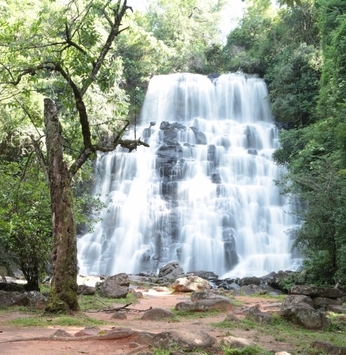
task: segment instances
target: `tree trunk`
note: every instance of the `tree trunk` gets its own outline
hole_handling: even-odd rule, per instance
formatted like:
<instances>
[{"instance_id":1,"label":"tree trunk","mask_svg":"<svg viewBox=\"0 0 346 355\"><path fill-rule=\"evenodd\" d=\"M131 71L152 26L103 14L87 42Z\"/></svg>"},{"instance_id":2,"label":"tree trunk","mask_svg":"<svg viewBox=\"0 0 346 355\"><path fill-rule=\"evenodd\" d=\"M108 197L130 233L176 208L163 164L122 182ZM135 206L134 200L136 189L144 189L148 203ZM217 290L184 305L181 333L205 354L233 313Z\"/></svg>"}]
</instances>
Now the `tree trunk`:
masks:
<instances>
[{"instance_id":1,"label":"tree trunk","mask_svg":"<svg viewBox=\"0 0 346 355\"><path fill-rule=\"evenodd\" d=\"M44 111L46 134L47 158L49 184L51 201L52 217L52 224L54 243L52 255L53 271L50 293L48 303L46 307L46 312L53 312L53 313L79 310L77 295L77 256L76 233L72 206L71 177L69 173L67 165L63 158L63 150L61 133L61 129L55 104L51 99L46 98L44 101Z\"/></svg>"}]
</instances>

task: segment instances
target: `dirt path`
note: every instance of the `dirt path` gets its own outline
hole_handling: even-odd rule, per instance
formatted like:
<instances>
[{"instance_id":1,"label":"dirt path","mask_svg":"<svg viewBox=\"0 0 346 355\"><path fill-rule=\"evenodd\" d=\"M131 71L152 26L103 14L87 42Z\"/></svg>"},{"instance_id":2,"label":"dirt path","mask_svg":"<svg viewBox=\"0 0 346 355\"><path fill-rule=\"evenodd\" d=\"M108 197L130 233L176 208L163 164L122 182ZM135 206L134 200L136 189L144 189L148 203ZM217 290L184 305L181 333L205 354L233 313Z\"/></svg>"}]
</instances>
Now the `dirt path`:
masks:
<instances>
[{"instance_id":1,"label":"dirt path","mask_svg":"<svg viewBox=\"0 0 346 355\"><path fill-rule=\"evenodd\" d=\"M0 355L72 355L77 354L100 355L117 355L134 354L148 349L143 346L139 348L130 337L123 339L111 340L79 339L75 337L66 338L66 340L56 340L51 337L57 330L61 329L72 335L85 328L69 327L53 327L43 323L41 327L18 328L3 326L3 321L10 318L23 317L23 314L13 313L4 315L0 321ZM219 314L206 317L195 318L177 322L164 320L160 321L144 321L140 319L145 310L158 307L172 310L178 302L190 300L189 294L162 292L151 291L144 293L144 298L140 299L138 304L128 306L125 311L126 319L112 319L112 313L98 312L88 312L87 316L106 321L111 324L99 328L105 331L114 328L128 328L134 330L155 333L177 329L185 329L193 332L198 331L206 332L216 339L229 335L228 329L216 328L211 324L223 321L227 314ZM256 304L264 311L278 311L279 304L276 300L245 297L236 297L244 305L236 308L235 312L240 319L244 316L246 309ZM289 351L292 345L278 342L270 335L266 336L262 334L259 343L263 347L277 351ZM245 338L258 341L258 335L255 330L239 328L231 330L233 336ZM45 318L42 322L47 322Z\"/></svg>"}]
</instances>

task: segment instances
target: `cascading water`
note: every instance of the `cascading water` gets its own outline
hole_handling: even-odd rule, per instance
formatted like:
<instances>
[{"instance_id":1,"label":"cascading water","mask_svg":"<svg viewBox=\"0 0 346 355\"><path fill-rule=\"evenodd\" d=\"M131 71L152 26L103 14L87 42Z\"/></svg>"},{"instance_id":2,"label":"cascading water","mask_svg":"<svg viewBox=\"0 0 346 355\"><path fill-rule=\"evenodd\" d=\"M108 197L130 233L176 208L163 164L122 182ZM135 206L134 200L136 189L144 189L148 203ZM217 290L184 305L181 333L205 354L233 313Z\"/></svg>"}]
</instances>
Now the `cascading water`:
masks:
<instances>
[{"instance_id":1,"label":"cascading water","mask_svg":"<svg viewBox=\"0 0 346 355\"><path fill-rule=\"evenodd\" d=\"M212 271L220 276L227 277L262 276L274 271L293 269L295 262L291 253L291 241L285 231L295 223L288 206L272 181L279 178L280 170L271 160L272 152L279 146L277 129L273 122L267 99L267 88L263 80L241 74L228 74L212 79L197 74L172 74L153 77L150 81L141 116L141 137L150 144L150 148L139 147L138 151L130 153L120 151L99 155L95 172L100 176L96 191L108 207L100 222L94 226L94 232L78 237L78 256L80 273L86 275L108 275L124 272L131 274L142 272L156 272L158 268L171 261L178 261L185 272L201 270Z\"/></svg>"}]
</instances>

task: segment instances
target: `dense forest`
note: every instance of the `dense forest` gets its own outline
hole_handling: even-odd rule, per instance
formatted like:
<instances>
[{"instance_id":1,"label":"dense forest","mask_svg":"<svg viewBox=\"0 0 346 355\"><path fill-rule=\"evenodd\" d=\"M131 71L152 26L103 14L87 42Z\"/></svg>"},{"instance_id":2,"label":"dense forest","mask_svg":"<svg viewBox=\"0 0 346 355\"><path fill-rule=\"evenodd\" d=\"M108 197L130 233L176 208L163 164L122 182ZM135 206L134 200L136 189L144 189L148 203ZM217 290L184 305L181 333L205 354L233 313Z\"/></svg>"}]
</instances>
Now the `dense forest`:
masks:
<instances>
[{"instance_id":1,"label":"dense forest","mask_svg":"<svg viewBox=\"0 0 346 355\"><path fill-rule=\"evenodd\" d=\"M47 272L47 265L54 261L52 290L48 309L55 312L78 308L76 285L77 265L75 240L78 227L93 222L85 216L104 207L97 199L92 199L88 190L93 181L93 162L98 151L112 151L119 145L132 150L145 143L139 140L130 141L123 138L124 131L137 119L149 79L154 75L181 72L204 74L236 72L255 74L265 79L269 89L271 107L280 130L281 146L273 155L274 161L285 168L286 174L276 182L297 206L296 214L301 223L299 228L290 231L295 245L305 256L303 271L296 276L311 284L346 286L346 2L342 0L251 0L245 0L244 15L224 40L219 25L227 7L227 0L148 0L145 11L133 9L127 1L76 0L64 1L41 0L37 1L7 0L0 4L1 33L0 74L0 267L10 270L18 266L28 281L27 289L39 289L39 281Z\"/></svg>"}]
</instances>

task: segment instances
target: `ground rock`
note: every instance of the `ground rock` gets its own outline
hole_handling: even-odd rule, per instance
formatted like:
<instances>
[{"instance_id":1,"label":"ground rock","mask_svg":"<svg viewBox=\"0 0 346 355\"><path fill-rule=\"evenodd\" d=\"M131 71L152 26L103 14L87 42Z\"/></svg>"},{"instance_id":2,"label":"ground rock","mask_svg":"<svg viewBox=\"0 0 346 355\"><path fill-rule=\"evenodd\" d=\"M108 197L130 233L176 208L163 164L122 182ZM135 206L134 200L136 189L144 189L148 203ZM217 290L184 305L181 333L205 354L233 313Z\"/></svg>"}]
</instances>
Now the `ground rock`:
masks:
<instances>
[{"instance_id":1,"label":"ground rock","mask_svg":"<svg viewBox=\"0 0 346 355\"><path fill-rule=\"evenodd\" d=\"M240 317L239 319L236 315L232 314L228 314L225 319L224 321L234 322L239 323L241 322Z\"/></svg>"},{"instance_id":2,"label":"ground rock","mask_svg":"<svg viewBox=\"0 0 346 355\"><path fill-rule=\"evenodd\" d=\"M248 339L243 338L239 338L231 336L227 336L227 337L222 338L220 342L220 345L229 348L237 348L239 349L244 348L248 346L255 346L255 343L252 341Z\"/></svg>"},{"instance_id":3,"label":"ground rock","mask_svg":"<svg viewBox=\"0 0 346 355\"><path fill-rule=\"evenodd\" d=\"M180 292L191 292L196 291L194 292L209 290L211 287L208 281L197 276L186 276L188 277L184 277L176 279L174 283L171 286L175 291Z\"/></svg>"},{"instance_id":4,"label":"ground rock","mask_svg":"<svg viewBox=\"0 0 346 355\"><path fill-rule=\"evenodd\" d=\"M116 280L110 279L106 279L99 287L101 292L105 297L114 298L125 298L127 295L129 291L129 287L127 286L122 286L118 284Z\"/></svg>"},{"instance_id":5,"label":"ground rock","mask_svg":"<svg viewBox=\"0 0 346 355\"><path fill-rule=\"evenodd\" d=\"M61 338L74 337L71 334L62 329L59 329L53 333L50 337L53 338Z\"/></svg>"},{"instance_id":6,"label":"ground rock","mask_svg":"<svg viewBox=\"0 0 346 355\"><path fill-rule=\"evenodd\" d=\"M154 336L153 341L153 346L165 349L178 348L184 351L191 351L195 349L210 349L218 347L216 340L208 334L204 332L190 332L187 330L183 330L179 331L169 331L160 333Z\"/></svg>"},{"instance_id":7,"label":"ground rock","mask_svg":"<svg viewBox=\"0 0 346 355\"><path fill-rule=\"evenodd\" d=\"M169 318L174 318L174 314L170 311L163 308L154 308L145 312L141 318L143 320L159 320Z\"/></svg>"},{"instance_id":8,"label":"ground rock","mask_svg":"<svg viewBox=\"0 0 346 355\"><path fill-rule=\"evenodd\" d=\"M259 323L270 323L272 318L270 313L261 311L258 306L252 306L248 311L246 315L246 319L253 320Z\"/></svg>"},{"instance_id":9,"label":"ground rock","mask_svg":"<svg viewBox=\"0 0 346 355\"><path fill-rule=\"evenodd\" d=\"M304 295L312 297L318 297L337 298L341 298L342 295L340 290L339 290L335 288L317 287L302 285L296 285L291 288L290 293L293 294Z\"/></svg>"},{"instance_id":10,"label":"ground rock","mask_svg":"<svg viewBox=\"0 0 346 355\"><path fill-rule=\"evenodd\" d=\"M346 347L341 347L335 346L331 344L324 342L319 341L315 341L315 342L311 344L311 348L320 350L324 353L330 355L346 355Z\"/></svg>"},{"instance_id":11,"label":"ground rock","mask_svg":"<svg viewBox=\"0 0 346 355\"><path fill-rule=\"evenodd\" d=\"M99 332L98 336L100 339L107 340L111 340L127 338L137 334L138 332L128 328L116 328L103 332Z\"/></svg>"},{"instance_id":12,"label":"ground rock","mask_svg":"<svg viewBox=\"0 0 346 355\"><path fill-rule=\"evenodd\" d=\"M97 336L100 332L100 328L96 327L88 327L86 328L81 330L74 334L75 337L92 336Z\"/></svg>"},{"instance_id":13,"label":"ground rock","mask_svg":"<svg viewBox=\"0 0 346 355\"><path fill-rule=\"evenodd\" d=\"M217 310L225 312L232 311L233 311L234 307L233 306L229 300L220 299L214 298L216 299L204 299L193 302L192 301L180 302L176 304L175 308L176 310L193 311L202 311Z\"/></svg>"},{"instance_id":14,"label":"ground rock","mask_svg":"<svg viewBox=\"0 0 346 355\"><path fill-rule=\"evenodd\" d=\"M77 294L86 295L94 295L96 291L96 287L92 286L84 285L78 285Z\"/></svg>"},{"instance_id":15,"label":"ground rock","mask_svg":"<svg viewBox=\"0 0 346 355\"><path fill-rule=\"evenodd\" d=\"M113 319L127 319L127 317L125 313L126 312L116 312L110 317Z\"/></svg>"}]
</instances>

